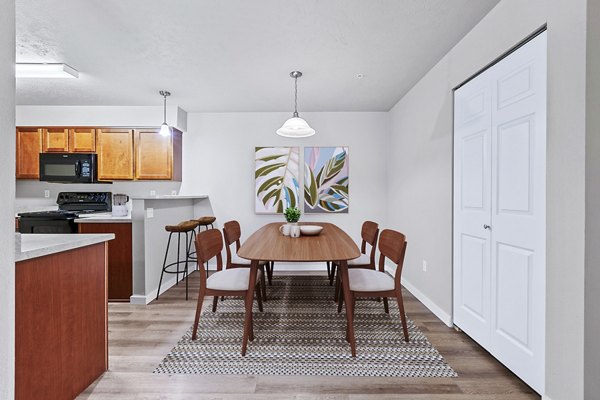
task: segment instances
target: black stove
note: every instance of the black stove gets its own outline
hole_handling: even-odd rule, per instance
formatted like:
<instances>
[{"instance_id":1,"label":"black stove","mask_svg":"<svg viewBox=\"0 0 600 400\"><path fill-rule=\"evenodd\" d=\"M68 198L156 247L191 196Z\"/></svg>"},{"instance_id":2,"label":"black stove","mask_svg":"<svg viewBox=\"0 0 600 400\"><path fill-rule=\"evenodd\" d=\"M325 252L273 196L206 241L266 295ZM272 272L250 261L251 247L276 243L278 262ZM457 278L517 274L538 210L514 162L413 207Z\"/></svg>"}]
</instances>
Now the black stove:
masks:
<instances>
[{"instance_id":1,"label":"black stove","mask_svg":"<svg viewBox=\"0 0 600 400\"><path fill-rule=\"evenodd\" d=\"M112 193L108 192L60 192L57 198L58 210L50 211L28 212L18 214L19 218L19 232L24 233L78 233L77 225L74 221L80 214L103 212L110 212L112 209Z\"/></svg>"}]
</instances>

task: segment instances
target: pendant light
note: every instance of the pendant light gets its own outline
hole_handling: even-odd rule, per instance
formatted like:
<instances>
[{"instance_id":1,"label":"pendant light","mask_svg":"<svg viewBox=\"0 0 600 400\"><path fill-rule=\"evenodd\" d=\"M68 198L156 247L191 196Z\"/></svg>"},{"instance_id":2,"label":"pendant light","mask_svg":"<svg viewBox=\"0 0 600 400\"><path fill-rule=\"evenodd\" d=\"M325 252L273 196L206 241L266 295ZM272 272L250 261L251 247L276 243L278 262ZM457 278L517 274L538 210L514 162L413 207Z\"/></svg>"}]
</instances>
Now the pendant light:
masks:
<instances>
[{"instance_id":1,"label":"pendant light","mask_svg":"<svg viewBox=\"0 0 600 400\"><path fill-rule=\"evenodd\" d=\"M311 128L305 120L299 117L297 110L297 79L303 75L300 71L294 71L289 74L294 79L295 85L295 107L293 117L285 121L281 128L276 131L277 134L284 137L297 138L309 137L315 134L315 130Z\"/></svg>"},{"instance_id":2,"label":"pendant light","mask_svg":"<svg viewBox=\"0 0 600 400\"><path fill-rule=\"evenodd\" d=\"M170 126L167 124L166 119L166 105L167 97L171 95L171 93L167 91L159 91L160 95L163 96L164 100L164 116L163 123L161 126L160 131L160 135L165 136L170 136L172 132Z\"/></svg>"}]
</instances>

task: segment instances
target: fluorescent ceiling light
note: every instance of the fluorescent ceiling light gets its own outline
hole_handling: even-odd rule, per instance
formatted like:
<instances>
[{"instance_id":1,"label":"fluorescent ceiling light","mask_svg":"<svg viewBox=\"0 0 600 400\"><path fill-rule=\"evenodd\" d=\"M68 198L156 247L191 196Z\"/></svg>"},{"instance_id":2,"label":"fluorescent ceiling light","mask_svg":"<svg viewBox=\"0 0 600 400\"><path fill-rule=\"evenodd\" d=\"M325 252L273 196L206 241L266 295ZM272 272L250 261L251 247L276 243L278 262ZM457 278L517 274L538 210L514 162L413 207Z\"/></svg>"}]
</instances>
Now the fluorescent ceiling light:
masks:
<instances>
[{"instance_id":1,"label":"fluorescent ceiling light","mask_svg":"<svg viewBox=\"0 0 600 400\"><path fill-rule=\"evenodd\" d=\"M57 63L48 64L42 63L17 63L15 68L16 74L15 73L16 78L79 78L79 73L75 69L65 64Z\"/></svg>"}]
</instances>

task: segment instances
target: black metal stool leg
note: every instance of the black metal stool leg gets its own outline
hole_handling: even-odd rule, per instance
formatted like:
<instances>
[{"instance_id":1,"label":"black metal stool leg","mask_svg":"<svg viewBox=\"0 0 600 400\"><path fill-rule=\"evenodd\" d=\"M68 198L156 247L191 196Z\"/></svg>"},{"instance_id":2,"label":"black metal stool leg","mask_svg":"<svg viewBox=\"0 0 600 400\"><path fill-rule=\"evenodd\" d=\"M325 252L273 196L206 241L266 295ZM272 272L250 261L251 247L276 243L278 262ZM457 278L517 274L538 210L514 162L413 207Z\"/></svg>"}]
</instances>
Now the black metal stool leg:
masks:
<instances>
[{"instance_id":1,"label":"black metal stool leg","mask_svg":"<svg viewBox=\"0 0 600 400\"><path fill-rule=\"evenodd\" d=\"M163 277L165 271L168 254L171 239L172 235L172 231L169 235L168 243L166 248L165 255L163 263L163 267L161 272L161 276L159 281L158 292L157 290L156 300L158 300Z\"/></svg>"},{"instance_id":2,"label":"black metal stool leg","mask_svg":"<svg viewBox=\"0 0 600 400\"><path fill-rule=\"evenodd\" d=\"M177 253L176 276L176 285L178 285L179 281L179 270L180 252L180 244L181 232L178 232Z\"/></svg>"},{"instance_id":3,"label":"black metal stool leg","mask_svg":"<svg viewBox=\"0 0 600 400\"><path fill-rule=\"evenodd\" d=\"M185 272L185 276L186 296L186 302L188 299L188 266L190 250L190 242L188 239L188 232L185 232L186 238L186 251Z\"/></svg>"}]
</instances>

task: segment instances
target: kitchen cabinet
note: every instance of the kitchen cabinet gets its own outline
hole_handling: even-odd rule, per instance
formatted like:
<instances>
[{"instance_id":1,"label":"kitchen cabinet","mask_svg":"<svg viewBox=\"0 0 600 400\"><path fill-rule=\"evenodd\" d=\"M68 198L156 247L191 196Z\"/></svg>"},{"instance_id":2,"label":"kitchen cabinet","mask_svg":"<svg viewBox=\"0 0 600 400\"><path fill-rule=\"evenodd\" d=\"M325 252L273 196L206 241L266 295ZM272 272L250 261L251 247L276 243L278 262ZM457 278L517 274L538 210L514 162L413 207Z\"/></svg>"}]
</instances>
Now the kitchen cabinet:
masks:
<instances>
[{"instance_id":1,"label":"kitchen cabinet","mask_svg":"<svg viewBox=\"0 0 600 400\"><path fill-rule=\"evenodd\" d=\"M133 129L99 128L97 132L96 142L98 158L98 180L104 181L119 180L132 180L134 177L134 158Z\"/></svg>"},{"instance_id":2,"label":"kitchen cabinet","mask_svg":"<svg viewBox=\"0 0 600 400\"><path fill-rule=\"evenodd\" d=\"M41 129L35 128L18 128L16 132L16 179L39 179L39 155L42 150L42 134Z\"/></svg>"},{"instance_id":3,"label":"kitchen cabinet","mask_svg":"<svg viewBox=\"0 0 600 400\"><path fill-rule=\"evenodd\" d=\"M174 128L170 136L161 136L158 128L150 128L148 129L136 129L134 135L135 163L135 179L140 180L181 180L181 145L182 133Z\"/></svg>"},{"instance_id":4,"label":"kitchen cabinet","mask_svg":"<svg viewBox=\"0 0 600 400\"><path fill-rule=\"evenodd\" d=\"M129 302L133 290L132 275L132 225L130 222L116 223L87 223L79 223L79 233L93 234L104 233L113 233L116 239L107 242L108 250L108 279L107 283L108 289L108 301L125 301Z\"/></svg>"},{"instance_id":5,"label":"kitchen cabinet","mask_svg":"<svg viewBox=\"0 0 600 400\"><path fill-rule=\"evenodd\" d=\"M106 286L106 244L103 242L43 256L17 261L15 267L15 394L14 399L74 399L108 369L108 345ZM12 329L6 326L2 329Z\"/></svg>"},{"instance_id":6,"label":"kitchen cabinet","mask_svg":"<svg viewBox=\"0 0 600 400\"><path fill-rule=\"evenodd\" d=\"M85 128L73 128L69 129L68 135L69 147L69 151L75 153L94 153L96 150L96 129L84 127Z\"/></svg>"},{"instance_id":7,"label":"kitchen cabinet","mask_svg":"<svg viewBox=\"0 0 600 400\"><path fill-rule=\"evenodd\" d=\"M43 152L59 152L64 153L69 151L68 128L42 128L42 148Z\"/></svg>"}]
</instances>

